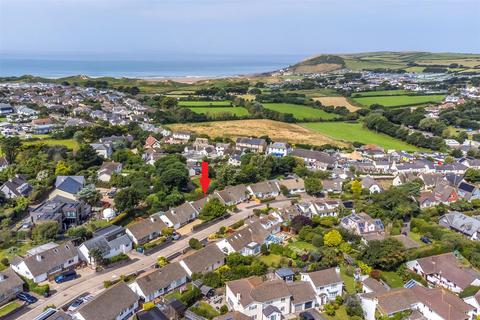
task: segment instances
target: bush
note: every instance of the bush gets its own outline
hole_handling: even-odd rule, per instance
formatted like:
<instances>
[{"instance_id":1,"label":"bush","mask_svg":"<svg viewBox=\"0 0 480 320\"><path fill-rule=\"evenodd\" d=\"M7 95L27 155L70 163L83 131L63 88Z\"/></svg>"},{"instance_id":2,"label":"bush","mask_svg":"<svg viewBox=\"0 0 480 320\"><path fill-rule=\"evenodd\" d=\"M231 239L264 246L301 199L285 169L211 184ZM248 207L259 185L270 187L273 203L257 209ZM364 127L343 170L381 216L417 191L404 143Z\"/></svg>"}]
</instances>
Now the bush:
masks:
<instances>
[{"instance_id":1,"label":"bush","mask_svg":"<svg viewBox=\"0 0 480 320\"><path fill-rule=\"evenodd\" d=\"M118 262L122 261L127 260L129 259L128 255L127 255L123 253L121 254L120 254L110 258L104 260L104 264L107 265L109 265Z\"/></svg>"},{"instance_id":2,"label":"bush","mask_svg":"<svg viewBox=\"0 0 480 320\"><path fill-rule=\"evenodd\" d=\"M480 291L480 286L475 286L469 285L471 286L467 286L459 295L460 298L472 297L472 296L476 295L477 292Z\"/></svg>"},{"instance_id":3,"label":"bush","mask_svg":"<svg viewBox=\"0 0 480 320\"><path fill-rule=\"evenodd\" d=\"M245 223L246 222L242 219L243 220L240 220L231 225L231 228L236 229L237 229L244 225Z\"/></svg>"},{"instance_id":4,"label":"bush","mask_svg":"<svg viewBox=\"0 0 480 320\"><path fill-rule=\"evenodd\" d=\"M202 248L203 246L201 242L197 239L196 238L192 238L189 240L189 244L190 248L195 249L193 250L198 250Z\"/></svg>"},{"instance_id":5,"label":"bush","mask_svg":"<svg viewBox=\"0 0 480 320\"><path fill-rule=\"evenodd\" d=\"M26 287L28 291L31 291L38 294L39 295L43 296L49 293L50 292L50 288L48 284L43 285L39 285L34 282L31 280L24 277L20 277L24 280L25 284Z\"/></svg>"}]
</instances>

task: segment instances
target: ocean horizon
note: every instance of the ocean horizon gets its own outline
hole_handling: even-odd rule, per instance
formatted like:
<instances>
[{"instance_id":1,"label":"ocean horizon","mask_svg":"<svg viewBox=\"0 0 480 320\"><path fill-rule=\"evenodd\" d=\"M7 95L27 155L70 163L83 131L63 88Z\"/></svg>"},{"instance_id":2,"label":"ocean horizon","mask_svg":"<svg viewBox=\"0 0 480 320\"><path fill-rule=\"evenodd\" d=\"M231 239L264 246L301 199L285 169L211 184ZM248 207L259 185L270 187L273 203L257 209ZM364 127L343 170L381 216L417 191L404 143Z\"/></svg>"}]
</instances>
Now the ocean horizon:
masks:
<instances>
[{"instance_id":1,"label":"ocean horizon","mask_svg":"<svg viewBox=\"0 0 480 320\"><path fill-rule=\"evenodd\" d=\"M257 56L223 55L181 56L171 56L146 60L128 59L110 60L103 58L68 58L50 57L32 58L28 57L0 56L0 76L4 77L28 75L50 78L59 78L78 75L93 77L162 78L191 77L220 77L255 74L277 70L298 62L302 57L290 55L262 55Z\"/></svg>"}]
</instances>

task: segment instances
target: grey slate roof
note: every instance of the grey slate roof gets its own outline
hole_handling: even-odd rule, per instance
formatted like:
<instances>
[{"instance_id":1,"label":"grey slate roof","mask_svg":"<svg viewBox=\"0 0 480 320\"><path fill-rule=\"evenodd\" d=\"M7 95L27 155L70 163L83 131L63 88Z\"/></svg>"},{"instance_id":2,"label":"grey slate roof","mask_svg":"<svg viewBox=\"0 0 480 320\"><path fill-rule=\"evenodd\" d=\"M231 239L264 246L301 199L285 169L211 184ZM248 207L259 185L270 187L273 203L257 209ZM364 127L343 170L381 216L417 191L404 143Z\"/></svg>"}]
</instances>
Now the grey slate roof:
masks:
<instances>
[{"instance_id":1,"label":"grey slate roof","mask_svg":"<svg viewBox=\"0 0 480 320\"><path fill-rule=\"evenodd\" d=\"M9 292L13 289L15 288L23 285L23 280L16 274L12 268L8 268L0 272L1 279L0 282L0 292Z\"/></svg>"},{"instance_id":2,"label":"grey slate roof","mask_svg":"<svg viewBox=\"0 0 480 320\"><path fill-rule=\"evenodd\" d=\"M71 194L75 194L79 192L84 186L85 184L85 178L82 176L57 176L55 183L55 187L60 190Z\"/></svg>"},{"instance_id":3,"label":"grey slate roof","mask_svg":"<svg viewBox=\"0 0 480 320\"><path fill-rule=\"evenodd\" d=\"M192 273L201 273L205 272L207 268L213 265L218 263L223 264L225 258L225 254L219 249L217 245L213 244L207 246L184 258L183 261L188 267Z\"/></svg>"},{"instance_id":4,"label":"grey slate roof","mask_svg":"<svg viewBox=\"0 0 480 320\"><path fill-rule=\"evenodd\" d=\"M174 262L163 267L164 268L157 269L136 279L137 284L145 295L149 295L162 288L166 287L173 282L181 279L188 276L185 271L178 262Z\"/></svg>"},{"instance_id":5,"label":"grey slate roof","mask_svg":"<svg viewBox=\"0 0 480 320\"><path fill-rule=\"evenodd\" d=\"M125 282L122 281L109 288L79 308L77 312L85 318L85 320L115 320L118 315L124 310L134 305L139 299L137 295L131 290Z\"/></svg>"},{"instance_id":6,"label":"grey slate roof","mask_svg":"<svg viewBox=\"0 0 480 320\"><path fill-rule=\"evenodd\" d=\"M23 261L27 266L30 272L34 277L47 273L51 270L59 266L72 259L76 256L78 256L78 252L76 247L74 246L72 242L69 241L65 243L53 248L49 249L38 254L26 257L22 259L17 256L11 264L18 265ZM37 255L41 257L41 259L37 259Z\"/></svg>"},{"instance_id":7,"label":"grey slate roof","mask_svg":"<svg viewBox=\"0 0 480 320\"><path fill-rule=\"evenodd\" d=\"M440 217L439 222L440 225L446 227L456 230L465 234L469 236L473 236L476 232L480 233L480 220L474 218L466 215L460 212L452 211Z\"/></svg>"}]
</instances>

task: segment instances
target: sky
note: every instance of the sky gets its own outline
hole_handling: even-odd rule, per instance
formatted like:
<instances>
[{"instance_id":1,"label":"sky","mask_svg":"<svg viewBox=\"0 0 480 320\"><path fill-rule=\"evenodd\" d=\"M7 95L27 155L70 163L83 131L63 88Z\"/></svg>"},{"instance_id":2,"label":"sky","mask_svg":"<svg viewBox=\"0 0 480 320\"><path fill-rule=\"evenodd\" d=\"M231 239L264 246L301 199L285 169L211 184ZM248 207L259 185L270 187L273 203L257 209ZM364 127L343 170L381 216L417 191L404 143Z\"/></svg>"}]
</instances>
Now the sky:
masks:
<instances>
[{"instance_id":1,"label":"sky","mask_svg":"<svg viewBox=\"0 0 480 320\"><path fill-rule=\"evenodd\" d=\"M307 56L323 53L337 53L383 51L422 51L480 53L480 0L157 0L0 0L0 54L30 57L94 57L142 59L160 55L292 55Z\"/></svg>"}]
</instances>

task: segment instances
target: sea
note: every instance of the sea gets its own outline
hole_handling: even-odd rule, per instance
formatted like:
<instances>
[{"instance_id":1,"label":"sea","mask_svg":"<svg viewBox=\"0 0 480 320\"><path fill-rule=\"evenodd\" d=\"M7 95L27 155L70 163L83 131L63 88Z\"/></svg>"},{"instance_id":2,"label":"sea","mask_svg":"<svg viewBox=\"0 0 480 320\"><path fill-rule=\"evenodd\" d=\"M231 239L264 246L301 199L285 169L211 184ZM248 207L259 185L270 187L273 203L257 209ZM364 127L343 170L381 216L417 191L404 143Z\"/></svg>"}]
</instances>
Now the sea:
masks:
<instances>
[{"instance_id":1,"label":"sea","mask_svg":"<svg viewBox=\"0 0 480 320\"><path fill-rule=\"evenodd\" d=\"M304 57L293 55L179 55L170 55L163 57L157 57L145 59L111 59L90 57L74 58L52 57L28 57L0 56L0 77L30 75L51 78L58 78L76 75L83 75L91 77L103 77L152 78L205 77L219 77L256 74L281 69L297 62Z\"/></svg>"}]
</instances>

